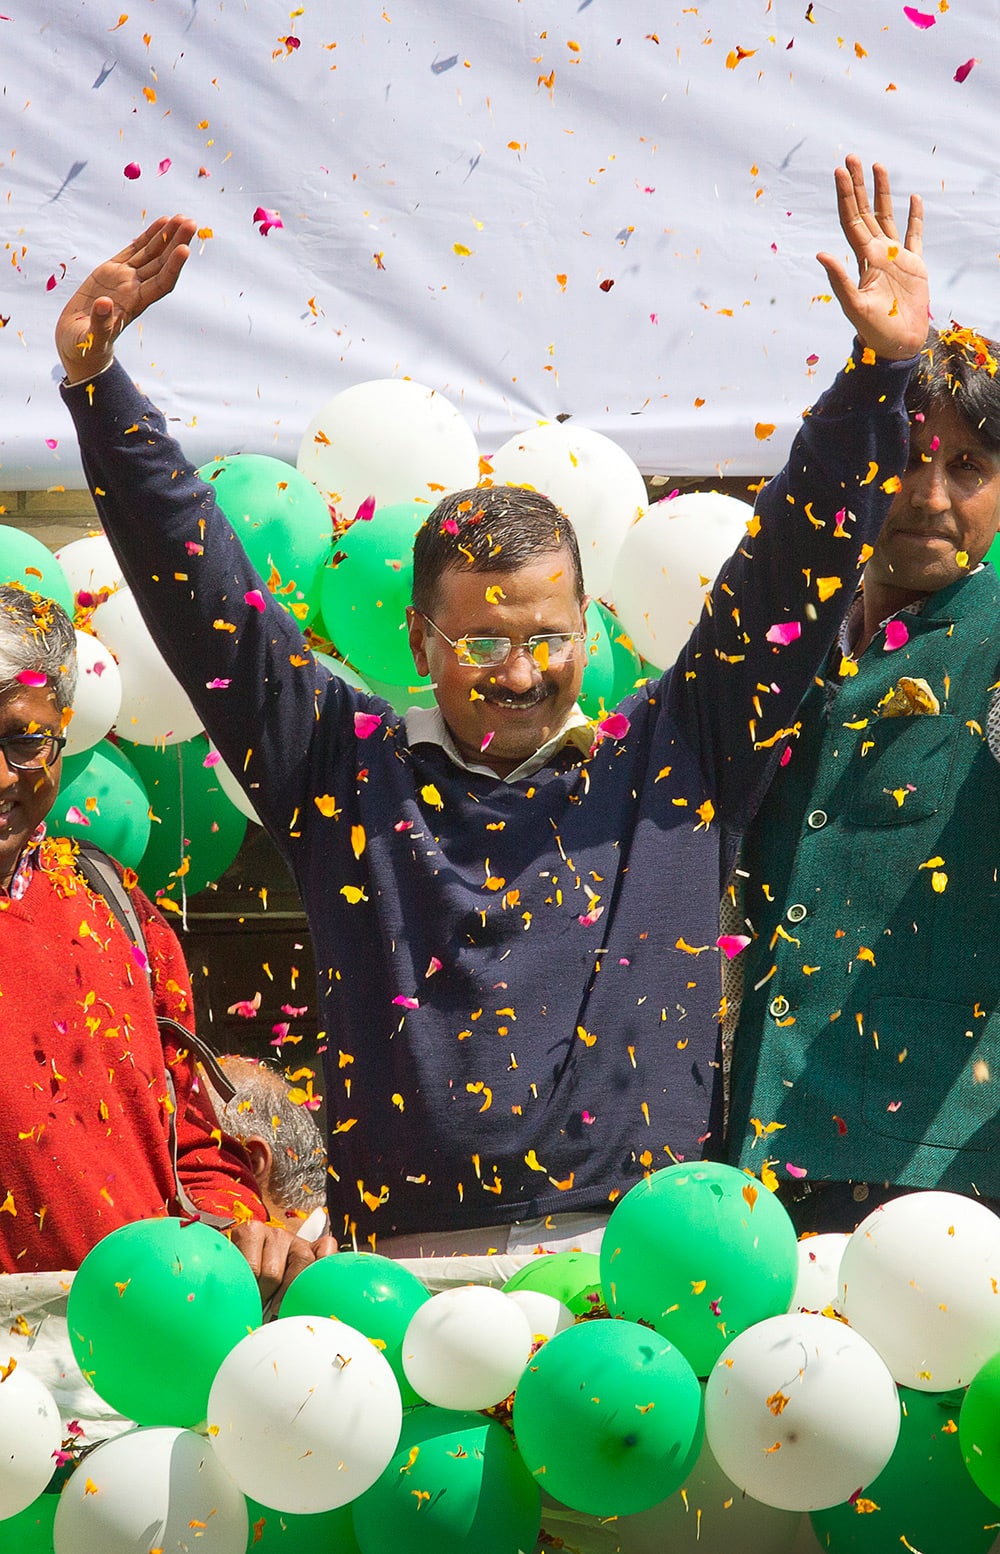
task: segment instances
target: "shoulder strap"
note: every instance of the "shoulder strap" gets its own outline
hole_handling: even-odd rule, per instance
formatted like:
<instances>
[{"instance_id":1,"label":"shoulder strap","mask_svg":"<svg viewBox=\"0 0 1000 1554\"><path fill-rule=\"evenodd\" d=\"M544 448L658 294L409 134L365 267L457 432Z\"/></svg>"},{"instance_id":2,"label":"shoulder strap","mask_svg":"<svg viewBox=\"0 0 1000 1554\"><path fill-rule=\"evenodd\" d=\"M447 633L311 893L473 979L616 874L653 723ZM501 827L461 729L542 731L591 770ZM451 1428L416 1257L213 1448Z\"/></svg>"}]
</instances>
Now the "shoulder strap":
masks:
<instances>
[{"instance_id":1,"label":"shoulder strap","mask_svg":"<svg viewBox=\"0 0 1000 1554\"><path fill-rule=\"evenodd\" d=\"M92 890L104 897L116 918L129 936L135 946L145 950L145 936L135 907L110 856L92 843L80 842L77 857L77 867Z\"/></svg>"},{"instance_id":2,"label":"shoulder strap","mask_svg":"<svg viewBox=\"0 0 1000 1554\"><path fill-rule=\"evenodd\" d=\"M136 946L146 952L145 934L133 901L125 888L115 863L108 854L90 842L80 842L77 858L77 866L90 888L103 897L114 915ZM225 1102L234 1098L235 1089L223 1070L214 1051L202 1038L168 1017L160 1016L157 1022L162 1032L169 1032L181 1045L189 1049L206 1070L213 1085ZM147 978L151 976L147 954L145 960Z\"/></svg>"}]
</instances>

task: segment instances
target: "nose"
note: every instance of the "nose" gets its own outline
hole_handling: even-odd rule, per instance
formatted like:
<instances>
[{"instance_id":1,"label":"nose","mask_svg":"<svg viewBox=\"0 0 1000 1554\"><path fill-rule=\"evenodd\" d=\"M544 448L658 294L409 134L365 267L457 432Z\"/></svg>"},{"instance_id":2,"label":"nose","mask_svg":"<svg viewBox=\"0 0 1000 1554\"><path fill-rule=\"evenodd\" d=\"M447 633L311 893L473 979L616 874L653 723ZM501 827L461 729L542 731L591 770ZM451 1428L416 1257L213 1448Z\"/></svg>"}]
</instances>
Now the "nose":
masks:
<instances>
[{"instance_id":1,"label":"nose","mask_svg":"<svg viewBox=\"0 0 1000 1554\"><path fill-rule=\"evenodd\" d=\"M494 681L517 693L529 690L537 683L541 673L539 666L526 643L514 643L507 661L495 669L492 676Z\"/></svg>"},{"instance_id":2,"label":"nose","mask_svg":"<svg viewBox=\"0 0 1000 1554\"><path fill-rule=\"evenodd\" d=\"M946 471L938 459L931 457L928 463L923 462L911 472L912 483L910 501L914 508L931 513L942 513L950 507L950 495Z\"/></svg>"}]
</instances>

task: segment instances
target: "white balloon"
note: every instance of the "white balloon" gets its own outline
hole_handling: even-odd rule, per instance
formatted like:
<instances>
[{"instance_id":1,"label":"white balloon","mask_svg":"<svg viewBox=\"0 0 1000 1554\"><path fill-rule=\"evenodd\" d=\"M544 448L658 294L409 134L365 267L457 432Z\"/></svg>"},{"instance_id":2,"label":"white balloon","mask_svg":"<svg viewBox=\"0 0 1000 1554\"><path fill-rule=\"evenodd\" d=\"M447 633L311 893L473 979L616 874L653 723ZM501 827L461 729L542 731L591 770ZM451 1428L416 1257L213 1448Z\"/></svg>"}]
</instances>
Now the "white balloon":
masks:
<instances>
[{"instance_id":1,"label":"white balloon","mask_svg":"<svg viewBox=\"0 0 1000 1554\"><path fill-rule=\"evenodd\" d=\"M718 492L697 492L663 500L650 506L625 535L614 564L612 591L617 612L637 650L648 661L664 669L671 667L699 616L707 592L724 563L747 534L746 524L753 514L750 505Z\"/></svg>"},{"instance_id":2,"label":"white balloon","mask_svg":"<svg viewBox=\"0 0 1000 1554\"><path fill-rule=\"evenodd\" d=\"M723 1472L741 1489L766 1504L790 1510L811 1511L842 1503L879 1474L890 1458L898 1436L900 1411L896 1387L883 1361L865 1338L838 1320L805 1312L770 1318L747 1329L727 1346L707 1379L704 1421L711 1450Z\"/></svg>"},{"instance_id":3,"label":"white balloon","mask_svg":"<svg viewBox=\"0 0 1000 1554\"><path fill-rule=\"evenodd\" d=\"M551 1338L558 1332L574 1325L575 1318L570 1310L554 1296L537 1290L523 1289L507 1293L507 1298L513 1301L525 1314L534 1340Z\"/></svg>"},{"instance_id":4,"label":"white balloon","mask_svg":"<svg viewBox=\"0 0 1000 1554\"><path fill-rule=\"evenodd\" d=\"M207 1441L192 1431L173 1427L153 1427L131 1431L99 1445L71 1476L61 1494L53 1529L55 1554L133 1554L157 1548L168 1554L197 1549L198 1554L245 1554L249 1529L247 1506L242 1492L216 1459Z\"/></svg>"},{"instance_id":5,"label":"white balloon","mask_svg":"<svg viewBox=\"0 0 1000 1554\"><path fill-rule=\"evenodd\" d=\"M216 748L210 741L210 754L219 758L212 763L213 774L223 792L236 809L250 821L259 825L261 821L251 800L231 770L219 754Z\"/></svg>"},{"instance_id":6,"label":"white balloon","mask_svg":"<svg viewBox=\"0 0 1000 1554\"><path fill-rule=\"evenodd\" d=\"M379 507L412 501L427 501L429 511L446 492L476 486L480 464L475 436L459 411L439 393L412 381L387 379L364 382L340 392L317 412L304 433L296 460L298 469L317 486L343 517L351 520L366 499L373 497Z\"/></svg>"},{"instance_id":7,"label":"white balloon","mask_svg":"<svg viewBox=\"0 0 1000 1554\"><path fill-rule=\"evenodd\" d=\"M605 435L574 423L542 422L509 439L497 451L490 463L493 485L527 485L548 496L571 521L579 543L586 589L593 597L614 600L613 575L615 561L628 530L648 504L647 491L640 471L625 451Z\"/></svg>"},{"instance_id":8,"label":"white balloon","mask_svg":"<svg viewBox=\"0 0 1000 1554\"><path fill-rule=\"evenodd\" d=\"M122 738L141 744L175 744L189 739L202 729L201 719L181 686L167 666L143 621L131 589L123 587L94 611L91 621L93 630L117 660L122 686L122 699L117 731Z\"/></svg>"},{"instance_id":9,"label":"white balloon","mask_svg":"<svg viewBox=\"0 0 1000 1554\"><path fill-rule=\"evenodd\" d=\"M68 580L78 602L81 593L93 599L102 592L113 592L124 585L124 575L107 538L103 533L94 533L68 543L54 552Z\"/></svg>"},{"instance_id":10,"label":"white balloon","mask_svg":"<svg viewBox=\"0 0 1000 1554\"><path fill-rule=\"evenodd\" d=\"M62 1427L56 1402L44 1384L26 1369L23 1363L15 1366L0 1384L0 1519L10 1518L25 1508L44 1490L54 1470L53 1454L61 1447Z\"/></svg>"},{"instance_id":11,"label":"white balloon","mask_svg":"<svg viewBox=\"0 0 1000 1554\"><path fill-rule=\"evenodd\" d=\"M937 1392L968 1385L982 1365L1000 1349L1000 1217L974 1199L951 1193L935 1191L908 1194L883 1204L863 1221L850 1238L840 1268L840 1308L850 1322L878 1350L898 1383L919 1390Z\"/></svg>"},{"instance_id":12,"label":"white balloon","mask_svg":"<svg viewBox=\"0 0 1000 1554\"><path fill-rule=\"evenodd\" d=\"M630 1554L732 1554L741 1549L750 1554L792 1554L802 1521L801 1513L768 1506L744 1493L719 1468L706 1438L692 1473L677 1492L646 1511L618 1518L614 1525L623 1549ZM542 1518L547 1530L552 1530L549 1518Z\"/></svg>"},{"instance_id":13,"label":"white balloon","mask_svg":"<svg viewBox=\"0 0 1000 1554\"><path fill-rule=\"evenodd\" d=\"M446 1409L481 1410L504 1400L515 1388L531 1352L533 1337L527 1316L505 1293L491 1287L468 1285L442 1291L420 1306L408 1324L402 1347L403 1370L412 1387L424 1400Z\"/></svg>"},{"instance_id":14,"label":"white balloon","mask_svg":"<svg viewBox=\"0 0 1000 1554\"><path fill-rule=\"evenodd\" d=\"M798 1242L799 1269L797 1282L789 1310L821 1312L832 1306L836 1310L839 1293L839 1268L849 1237L847 1233L836 1232L805 1237Z\"/></svg>"},{"instance_id":15,"label":"white balloon","mask_svg":"<svg viewBox=\"0 0 1000 1554\"><path fill-rule=\"evenodd\" d=\"M76 631L78 677L64 755L71 756L90 749L108 734L119 716L122 697L122 683L117 663L105 645L89 632Z\"/></svg>"},{"instance_id":16,"label":"white balloon","mask_svg":"<svg viewBox=\"0 0 1000 1554\"><path fill-rule=\"evenodd\" d=\"M386 1359L364 1335L346 1324L328 1317L298 1316L277 1320L250 1333L225 1358L211 1387L208 1409L210 1440L221 1462L245 1492L272 1509L295 1513L316 1513L342 1506L367 1490L386 1468L398 1443L403 1416L399 1386Z\"/></svg>"}]
</instances>

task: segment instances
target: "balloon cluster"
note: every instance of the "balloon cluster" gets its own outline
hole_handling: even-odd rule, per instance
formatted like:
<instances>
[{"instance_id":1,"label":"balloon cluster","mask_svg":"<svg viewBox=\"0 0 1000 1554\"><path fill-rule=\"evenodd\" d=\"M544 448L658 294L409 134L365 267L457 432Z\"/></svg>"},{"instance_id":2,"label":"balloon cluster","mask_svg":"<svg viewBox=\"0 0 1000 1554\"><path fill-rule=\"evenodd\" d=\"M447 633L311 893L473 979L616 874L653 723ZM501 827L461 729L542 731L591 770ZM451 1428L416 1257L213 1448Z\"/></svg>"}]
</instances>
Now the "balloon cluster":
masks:
<instances>
[{"instance_id":1,"label":"balloon cluster","mask_svg":"<svg viewBox=\"0 0 1000 1554\"><path fill-rule=\"evenodd\" d=\"M588 594L586 664L580 699L585 714L597 721L649 674L674 661L720 565L744 536L751 508L730 498L705 492L650 504L638 468L612 440L587 428L544 422L510 438L490 459L480 459L472 429L443 396L405 379L363 383L338 394L316 414L302 439L296 467L273 458L244 453L217 460L201 469L266 586L320 649L335 649L323 662L354 686L383 696L399 711L434 701L429 683L415 675L404 616L411 597L413 536L442 494L481 483L531 486L548 494L572 520L578 533ZM192 895L223 873L239 849L254 806L201 734L201 719L151 639L107 541L99 534L69 543L52 556L39 540L0 525L0 581L17 581L57 599L76 621L80 675L56 816L63 833L88 839L139 871L140 882L150 895Z\"/></svg>"},{"instance_id":2,"label":"balloon cluster","mask_svg":"<svg viewBox=\"0 0 1000 1554\"><path fill-rule=\"evenodd\" d=\"M89 1452L71 1474L47 1523L43 1489L59 1439L59 1416L44 1388L19 1367L0 1384L0 1517L30 1520L56 1554L124 1554L139 1547L180 1549L184 1532L196 1527L204 1554L242 1554L247 1547L367 1554L512 1554L533 1549L542 1520L560 1510L613 1522L622 1554L677 1550L787 1554L804 1510L827 1551L987 1551L1000 1521L1000 1220L982 1205L947 1193L910 1194L875 1211L851 1237L797 1240L783 1205L742 1171L702 1163L656 1171L624 1197L612 1212L601 1252L536 1256L503 1289L457 1284L433 1296L408 1267L372 1253L346 1253L309 1265L288 1291L278 1319L263 1325L255 1282L232 1244L204 1226L162 1219L119 1228L90 1252L71 1285L67 1321L76 1362L100 1396L139 1425Z\"/></svg>"}]
</instances>

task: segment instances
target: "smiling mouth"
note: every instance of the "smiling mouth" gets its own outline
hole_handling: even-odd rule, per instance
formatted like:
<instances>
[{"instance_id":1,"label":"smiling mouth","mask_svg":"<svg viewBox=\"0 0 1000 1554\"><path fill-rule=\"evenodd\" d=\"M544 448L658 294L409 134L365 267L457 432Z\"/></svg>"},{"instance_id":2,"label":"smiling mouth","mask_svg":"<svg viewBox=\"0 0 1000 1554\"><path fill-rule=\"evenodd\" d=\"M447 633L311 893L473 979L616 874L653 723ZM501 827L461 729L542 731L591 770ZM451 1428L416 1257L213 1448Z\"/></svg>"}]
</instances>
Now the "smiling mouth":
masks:
<instances>
[{"instance_id":1,"label":"smiling mouth","mask_svg":"<svg viewBox=\"0 0 1000 1554\"><path fill-rule=\"evenodd\" d=\"M495 691L485 693L484 698L488 705L507 710L530 710L549 698L552 692L544 686L538 686L531 691L519 694L506 693Z\"/></svg>"}]
</instances>

